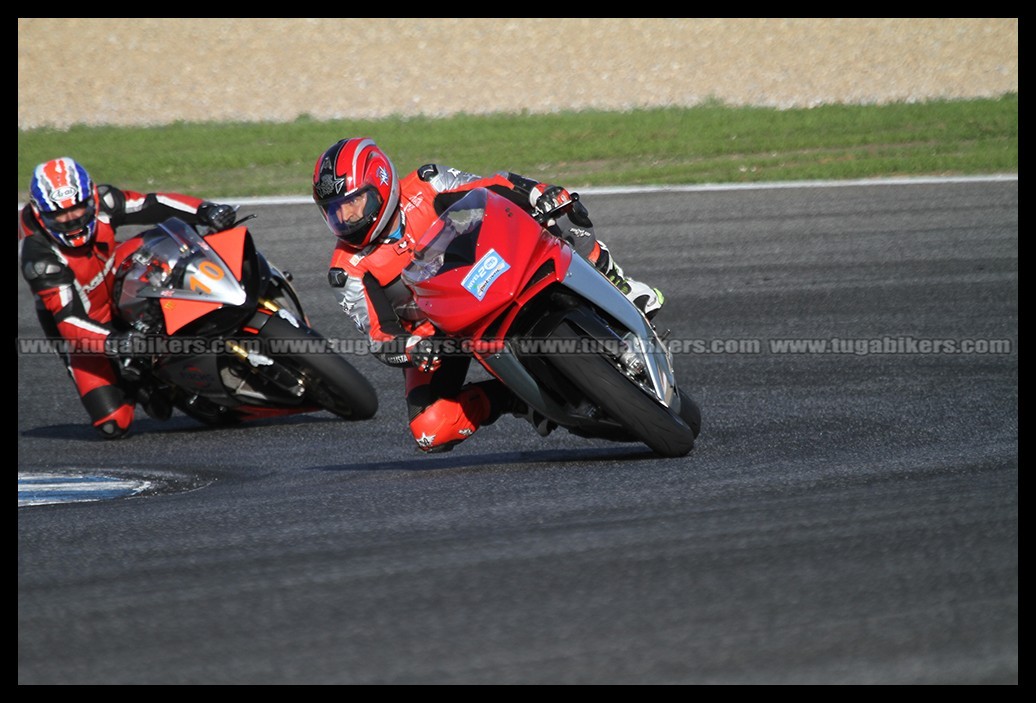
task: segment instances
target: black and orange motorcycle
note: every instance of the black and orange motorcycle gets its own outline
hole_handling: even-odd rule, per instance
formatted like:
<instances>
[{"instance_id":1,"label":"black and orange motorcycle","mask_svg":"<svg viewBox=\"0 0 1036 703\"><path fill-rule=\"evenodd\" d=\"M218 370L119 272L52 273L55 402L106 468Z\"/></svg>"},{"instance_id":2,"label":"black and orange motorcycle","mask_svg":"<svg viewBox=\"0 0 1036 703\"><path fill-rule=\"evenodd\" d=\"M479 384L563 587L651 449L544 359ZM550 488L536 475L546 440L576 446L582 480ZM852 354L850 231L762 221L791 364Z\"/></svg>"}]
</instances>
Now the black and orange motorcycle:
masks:
<instances>
[{"instance_id":1,"label":"black and orange motorcycle","mask_svg":"<svg viewBox=\"0 0 1036 703\"><path fill-rule=\"evenodd\" d=\"M114 315L120 324L139 333L132 338L145 347L125 356L119 368L124 377L145 391L150 400L160 393L172 407L207 425L223 426L257 418L325 410L347 421L373 418L379 405L372 384L311 326L289 276L270 263L257 248L252 234L244 224L250 215L229 229L205 234L174 217L121 243L114 285Z\"/></svg>"}]
</instances>

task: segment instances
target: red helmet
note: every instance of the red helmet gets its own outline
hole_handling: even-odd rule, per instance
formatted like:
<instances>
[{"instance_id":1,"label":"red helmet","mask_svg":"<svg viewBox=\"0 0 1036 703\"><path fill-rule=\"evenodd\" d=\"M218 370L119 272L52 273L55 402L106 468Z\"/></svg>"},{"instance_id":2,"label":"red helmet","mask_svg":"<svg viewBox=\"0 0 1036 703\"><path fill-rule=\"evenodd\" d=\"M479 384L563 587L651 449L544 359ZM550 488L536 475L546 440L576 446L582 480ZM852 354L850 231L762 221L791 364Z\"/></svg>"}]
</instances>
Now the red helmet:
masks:
<instances>
[{"instance_id":1,"label":"red helmet","mask_svg":"<svg viewBox=\"0 0 1036 703\"><path fill-rule=\"evenodd\" d=\"M326 150L316 161L313 177L313 198L323 214L327 225L336 236L351 247L359 249L375 240L384 232L399 204L399 185L394 165L371 138L351 138L341 140Z\"/></svg>"},{"instance_id":2,"label":"red helmet","mask_svg":"<svg viewBox=\"0 0 1036 703\"><path fill-rule=\"evenodd\" d=\"M61 157L38 165L34 170L29 189L32 211L44 231L61 246L73 248L91 243L98 227L96 217L99 204L98 190L86 170L71 158Z\"/></svg>"}]
</instances>

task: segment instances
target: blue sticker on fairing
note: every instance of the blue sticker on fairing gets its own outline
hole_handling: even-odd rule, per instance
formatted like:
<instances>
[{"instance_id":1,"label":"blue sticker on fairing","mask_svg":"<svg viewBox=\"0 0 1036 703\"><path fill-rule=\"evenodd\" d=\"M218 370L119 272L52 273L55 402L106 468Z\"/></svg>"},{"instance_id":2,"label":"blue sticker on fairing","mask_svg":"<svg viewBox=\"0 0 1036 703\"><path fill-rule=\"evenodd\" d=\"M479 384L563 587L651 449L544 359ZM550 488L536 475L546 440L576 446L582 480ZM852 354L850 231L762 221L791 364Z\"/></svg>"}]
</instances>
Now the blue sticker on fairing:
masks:
<instances>
[{"instance_id":1,"label":"blue sticker on fairing","mask_svg":"<svg viewBox=\"0 0 1036 703\"><path fill-rule=\"evenodd\" d=\"M473 267L462 281L462 286L480 301L484 299L491 285L496 281L498 277L509 269L510 265L499 256L492 248Z\"/></svg>"}]
</instances>

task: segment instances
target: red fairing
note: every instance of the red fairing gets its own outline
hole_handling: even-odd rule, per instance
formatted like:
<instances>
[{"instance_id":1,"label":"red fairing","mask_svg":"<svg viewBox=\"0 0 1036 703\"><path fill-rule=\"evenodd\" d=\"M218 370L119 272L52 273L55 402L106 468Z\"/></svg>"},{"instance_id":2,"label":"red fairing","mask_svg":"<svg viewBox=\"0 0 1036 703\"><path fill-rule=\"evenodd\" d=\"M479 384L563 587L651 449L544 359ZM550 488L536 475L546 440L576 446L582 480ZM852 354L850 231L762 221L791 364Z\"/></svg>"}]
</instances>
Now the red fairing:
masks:
<instances>
[{"instance_id":1,"label":"red fairing","mask_svg":"<svg viewBox=\"0 0 1036 703\"><path fill-rule=\"evenodd\" d=\"M246 227L239 226L232 229L207 235L204 238L228 266L237 280L241 281L246 240L250 236Z\"/></svg>"},{"instance_id":2,"label":"red fairing","mask_svg":"<svg viewBox=\"0 0 1036 703\"><path fill-rule=\"evenodd\" d=\"M479 339L486 327L493 323L506 306L517 301L534 273L547 261L554 259L553 273L536 284L537 290L551 282L563 280L573 252L557 238L544 230L533 218L503 197L487 191L486 209L474 256L474 264L448 270L414 286L419 306L435 326L450 336L471 339ZM438 227L432 227L419 241L418 248L427 245L438 233ZM489 271L478 281L480 268Z\"/></svg>"},{"instance_id":3,"label":"red fairing","mask_svg":"<svg viewBox=\"0 0 1036 703\"><path fill-rule=\"evenodd\" d=\"M222 307L222 303L216 303L203 301L181 300L170 298L162 301L161 306L166 333L172 335L185 326L206 315Z\"/></svg>"}]
</instances>

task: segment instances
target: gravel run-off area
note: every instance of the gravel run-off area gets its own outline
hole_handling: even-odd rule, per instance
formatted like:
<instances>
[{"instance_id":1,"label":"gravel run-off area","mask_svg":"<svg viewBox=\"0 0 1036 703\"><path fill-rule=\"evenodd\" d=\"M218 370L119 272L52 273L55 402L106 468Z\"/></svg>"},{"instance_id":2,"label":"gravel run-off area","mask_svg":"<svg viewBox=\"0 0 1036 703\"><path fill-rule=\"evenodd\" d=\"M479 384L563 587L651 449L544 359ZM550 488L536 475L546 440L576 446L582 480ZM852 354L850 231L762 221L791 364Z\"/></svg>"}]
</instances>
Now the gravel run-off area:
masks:
<instances>
[{"instance_id":1,"label":"gravel run-off area","mask_svg":"<svg viewBox=\"0 0 1036 703\"><path fill-rule=\"evenodd\" d=\"M785 108L835 103L872 104L997 96L1018 90L1018 18L937 19L827 19L563 18L559 19L403 18L340 19L330 18L18 18L18 128L88 125L153 125L179 121L291 121L302 116L323 119L506 112L546 113L563 110L690 106L706 101Z\"/></svg>"}]
</instances>

